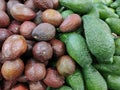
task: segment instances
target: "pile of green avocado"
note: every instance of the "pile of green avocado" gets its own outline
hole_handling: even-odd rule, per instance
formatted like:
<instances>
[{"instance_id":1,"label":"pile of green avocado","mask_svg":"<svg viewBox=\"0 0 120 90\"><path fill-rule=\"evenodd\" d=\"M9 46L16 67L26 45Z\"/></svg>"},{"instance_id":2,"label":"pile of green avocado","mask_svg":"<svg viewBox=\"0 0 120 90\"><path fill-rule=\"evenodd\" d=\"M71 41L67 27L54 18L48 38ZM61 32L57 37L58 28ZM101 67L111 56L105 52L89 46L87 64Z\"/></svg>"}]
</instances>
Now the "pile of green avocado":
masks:
<instances>
[{"instance_id":1,"label":"pile of green avocado","mask_svg":"<svg viewBox=\"0 0 120 90\"><path fill-rule=\"evenodd\" d=\"M71 14L75 13L79 14L82 18L82 26L77 30L73 32L65 33L59 33L59 39L65 43L68 55L70 55L75 61L78 64L79 68L71 75L67 77L66 78L66 84L64 85L60 88L59 89L47 88L47 90L120 90L120 36L119 38L120 32L120 0L59 0L62 8L63 8L64 6L65 10L61 11L63 18L65 18Z\"/></svg>"}]
</instances>

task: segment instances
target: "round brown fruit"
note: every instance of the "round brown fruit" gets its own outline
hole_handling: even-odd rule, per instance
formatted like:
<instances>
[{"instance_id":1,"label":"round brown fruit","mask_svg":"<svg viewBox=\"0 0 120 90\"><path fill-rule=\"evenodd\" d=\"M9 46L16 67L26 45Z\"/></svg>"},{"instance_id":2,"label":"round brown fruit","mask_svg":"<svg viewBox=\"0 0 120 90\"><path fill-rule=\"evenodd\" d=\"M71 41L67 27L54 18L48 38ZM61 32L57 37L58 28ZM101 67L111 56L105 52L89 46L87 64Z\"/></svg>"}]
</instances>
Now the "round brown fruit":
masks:
<instances>
[{"instance_id":1,"label":"round brown fruit","mask_svg":"<svg viewBox=\"0 0 120 90\"><path fill-rule=\"evenodd\" d=\"M25 54L25 52L27 49L27 45L26 41L24 37L20 35L12 35L8 37L3 44L2 49L2 56L4 60L13 60L20 57L24 52Z\"/></svg>"},{"instance_id":2,"label":"round brown fruit","mask_svg":"<svg viewBox=\"0 0 120 90\"><path fill-rule=\"evenodd\" d=\"M49 68L48 67L47 72L45 79L43 80L45 84L53 88L57 88L61 87L64 83L64 77L59 74L55 69Z\"/></svg>"},{"instance_id":3,"label":"round brown fruit","mask_svg":"<svg viewBox=\"0 0 120 90\"><path fill-rule=\"evenodd\" d=\"M56 67L57 67L57 71L62 75L65 76L72 75L70 74L74 73L75 69L75 63L71 57L67 55L63 55L65 56L61 56L57 62Z\"/></svg>"},{"instance_id":4,"label":"round brown fruit","mask_svg":"<svg viewBox=\"0 0 120 90\"><path fill-rule=\"evenodd\" d=\"M7 80L13 80L20 76L23 72L24 68L24 64L22 60L19 58L13 61L8 61L4 62L3 66L2 64L1 72L3 77Z\"/></svg>"},{"instance_id":5,"label":"round brown fruit","mask_svg":"<svg viewBox=\"0 0 120 90\"><path fill-rule=\"evenodd\" d=\"M25 5L29 8L33 10L34 12L36 10L36 6L34 4L34 0L26 0L24 4Z\"/></svg>"},{"instance_id":6,"label":"round brown fruit","mask_svg":"<svg viewBox=\"0 0 120 90\"><path fill-rule=\"evenodd\" d=\"M23 4L15 4L10 10L10 14L11 14L13 18L19 21L25 21L33 19L35 16L36 15L34 11Z\"/></svg>"},{"instance_id":7,"label":"round brown fruit","mask_svg":"<svg viewBox=\"0 0 120 90\"><path fill-rule=\"evenodd\" d=\"M81 23L81 17L77 14L72 14L70 15L64 20L60 26L60 31L63 32L69 32L74 31L80 27Z\"/></svg>"},{"instance_id":8,"label":"round brown fruit","mask_svg":"<svg viewBox=\"0 0 120 90\"><path fill-rule=\"evenodd\" d=\"M54 26L48 23L42 23L40 24L36 27L34 29L32 33L32 37L38 41L47 41L52 39L53 38L54 38L56 31Z\"/></svg>"},{"instance_id":9,"label":"round brown fruit","mask_svg":"<svg viewBox=\"0 0 120 90\"><path fill-rule=\"evenodd\" d=\"M12 32L14 34L19 34L20 32L20 27L21 23L15 20L13 21L12 21L8 27L8 30Z\"/></svg>"},{"instance_id":10,"label":"round brown fruit","mask_svg":"<svg viewBox=\"0 0 120 90\"><path fill-rule=\"evenodd\" d=\"M35 6L41 10L50 9L48 8L53 8L53 1L51 0L34 0L34 2Z\"/></svg>"},{"instance_id":11,"label":"round brown fruit","mask_svg":"<svg viewBox=\"0 0 120 90\"><path fill-rule=\"evenodd\" d=\"M0 27L7 27L8 26L10 22L10 18L8 16L4 11L0 10Z\"/></svg>"},{"instance_id":12,"label":"round brown fruit","mask_svg":"<svg viewBox=\"0 0 120 90\"><path fill-rule=\"evenodd\" d=\"M13 33L8 30L4 28L0 28L0 43L3 43L8 37L12 35L12 34Z\"/></svg>"},{"instance_id":13,"label":"round brown fruit","mask_svg":"<svg viewBox=\"0 0 120 90\"><path fill-rule=\"evenodd\" d=\"M28 79L28 80L33 81L37 81L41 80L45 77L46 73L46 69L44 64L36 61L30 60L27 62L27 64L25 68L25 74Z\"/></svg>"},{"instance_id":14,"label":"round brown fruit","mask_svg":"<svg viewBox=\"0 0 120 90\"><path fill-rule=\"evenodd\" d=\"M35 58L40 61L43 62L47 61L52 58L53 52L53 50L50 44L44 41L43 41L36 43L33 48L33 54L34 58Z\"/></svg>"},{"instance_id":15,"label":"round brown fruit","mask_svg":"<svg viewBox=\"0 0 120 90\"><path fill-rule=\"evenodd\" d=\"M42 21L48 23L49 23L55 26L59 26L62 22L63 21L62 16L57 10L52 9L49 9L45 10L42 14Z\"/></svg>"},{"instance_id":16,"label":"round brown fruit","mask_svg":"<svg viewBox=\"0 0 120 90\"><path fill-rule=\"evenodd\" d=\"M29 85L30 90L46 90L46 86L42 83L44 82L38 81L36 82L30 82Z\"/></svg>"},{"instance_id":17,"label":"round brown fruit","mask_svg":"<svg viewBox=\"0 0 120 90\"><path fill-rule=\"evenodd\" d=\"M10 16L10 9L16 4L20 3L19 0L9 0L7 3L7 12Z\"/></svg>"},{"instance_id":18,"label":"round brown fruit","mask_svg":"<svg viewBox=\"0 0 120 90\"><path fill-rule=\"evenodd\" d=\"M61 41L57 39L52 39L50 42L51 45L53 49L53 52L54 56L59 57L65 54L65 44Z\"/></svg>"},{"instance_id":19,"label":"round brown fruit","mask_svg":"<svg viewBox=\"0 0 120 90\"><path fill-rule=\"evenodd\" d=\"M36 26L36 24L30 21L26 21L22 23L20 27L20 34L26 38L28 39L32 39L32 32L33 30Z\"/></svg>"}]
</instances>

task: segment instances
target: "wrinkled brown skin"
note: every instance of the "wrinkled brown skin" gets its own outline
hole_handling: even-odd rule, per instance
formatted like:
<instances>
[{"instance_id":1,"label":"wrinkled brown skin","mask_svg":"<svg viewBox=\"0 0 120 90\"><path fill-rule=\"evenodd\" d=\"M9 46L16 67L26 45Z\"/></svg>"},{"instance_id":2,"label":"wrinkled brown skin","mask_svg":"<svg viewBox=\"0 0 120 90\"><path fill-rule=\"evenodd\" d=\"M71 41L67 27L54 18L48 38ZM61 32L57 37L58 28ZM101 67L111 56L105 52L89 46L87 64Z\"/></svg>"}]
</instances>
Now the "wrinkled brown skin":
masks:
<instances>
[{"instance_id":1,"label":"wrinkled brown skin","mask_svg":"<svg viewBox=\"0 0 120 90\"><path fill-rule=\"evenodd\" d=\"M38 81L36 82L30 82L29 85L30 90L46 90L46 88L45 84L42 83L44 82Z\"/></svg>"},{"instance_id":2,"label":"wrinkled brown skin","mask_svg":"<svg viewBox=\"0 0 120 90\"><path fill-rule=\"evenodd\" d=\"M11 36L7 38L3 44L2 49L2 56L4 60L13 60L19 57L24 53L25 53L27 49L27 45L26 41L24 37L20 35L11 35Z\"/></svg>"},{"instance_id":3,"label":"wrinkled brown skin","mask_svg":"<svg viewBox=\"0 0 120 90\"><path fill-rule=\"evenodd\" d=\"M5 80L3 82L3 89L1 90L11 90L11 88L18 82L15 80L7 80L9 81Z\"/></svg>"},{"instance_id":4,"label":"wrinkled brown skin","mask_svg":"<svg viewBox=\"0 0 120 90\"><path fill-rule=\"evenodd\" d=\"M22 23L20 27L20 34L26 38L28 39L32 39L33 37L32 36L32 32L33 30L36 26L36 24L30 21L26 21Z\"/></svg>"},{"instance_id":5,"label":"wrinkled brown skin","mask_svg":"<svg viewBox=\"0 0 120 90\"><path fill-rule=\"evenodd\" d=\"M2 64L1 72L3 77L7 80L13 80L20 76L23 72L24 68L24 64L22 60L19 58L13 61L8 61L4 62L3 66Z\"/></svg>"},{"instance_id":6,"label":"wrinkled brown skin","mask_svg":"<svg viewBox=\"0 0 120 90\"><path fill-rule=\"evenodd\" d=\"M0 0L0 10L1 10L5 11L6 9L6 4L5 0Z\"/></svg>"},{"instance_id":7,"label":"wrinkled brown skin","mask_svg":"<svg viewBox=\"0 0 120 90\"><path fill-rule=\"evenodd\" d=\"M12 35L12 34L13 33L8 30L4 28L0 28L0 43L3 43L8 37Z\"/></svg>"},{"instance_id":8,"label":"wrinkled brown skin","mask_svg":"<svg viewBox=\"0 0 120 90\"><path fill-rule=\"evenodd\" d=\"M21 84L18 84L11 89L12 90L29 90L25 85Z\"/></svg>"},{"instance_id":9,"label":"wrinkled brown skin","mask_svg":"<svg viewBox=\"0 0 120 90\"><path fill-rule=\"evenodd\" d=\"M12 21L8 27L8 30L12 32L14 34L19 34L20 32L20 27L21 23L15 20L13 21Z\"/></svg>"},{"instance_id":10,"label":"wrinkled brown skin","mask_svg":"<svg viewBox=\"0 0 120 90\"><path fill-rule=\"evenodd\" d=\"M10 22L10 18L8 16L4 11L0 10L0 27L7 27L8 26Z\"/></svg>"},{"instance_id":11,"label":"wrinkled brown skin","mask_svg":"<svg viewBox=\"0 0 120 90\"><path fill-rule=\"evenodd\" d=\"M42 21L46 23L49 23L57 27L58 26L62 23L63 19L61 14L56 10L52 9L49 9L45 10L42 14Z\"/></svg>"},{"instance_id":12,"label":"wrinkled brown skin","mask_svg":"<svg viewBox=\"0 0 120 90\"><path fill-rule=\"evenodd\" d=\"M60 74L66 77L74 73L74 72L76 68L76 67L75 63L71 57L67 55L62 55L64 56L61 56L58 60L56 64L57 70Z\"/></svg>"},{"instance_id":13,"label":"wrinkled brown skin","mask_svg":"<svg viewBox=\"0 0 120 90\"><path fill-rule=\"evenodd\" d=\"M56 33L55 27L51 24L47 23L42 23L40 24L36 27L34 29L32 33L32 37L38 41L46 41L50 40L54 38Z\"/></svg>"},{"instance_id":14,"label":"wrinkled brown skin","mask_svg":"<svg viewBox=\"0 0 120 90\"><path fill-rule=\"evenodd\" d=\"M55 57L59 57L65 54L65 44L61 41L57 39L53 39L50 41L51 47L52 45L54 55Z\"/></svg>"},{"instance_id":15,"label":"wrinkled brown skin","mask_svg":"<svg viewBox=\"0 0 120 90\"><path fill-rule=\"evenodd\" d=\"M53 1L51 0L34 0L34 2L35 6L41 10L43 10L53 8Z\"/></svg>"},{"instance_id":16,"label":"wrinkled brown skin","mask_svg":"<svg viewBox=\"0 0 120 90\"><path fill-rule=\"evenodd\" d=\"M23 4L16 4L10 9L10 13L15 20L21 21L25 21L32 20L34 17L35 19L36 13L34 11Z\"/></svg>"},{"instance_id":17,"label":"wrinkled brown skin","mask_svg":"<svg viewBox=\"0 0 120 90\"><path fill-rule=\"evenodd\" d=\"M37 25L41 23L42 23L42 18L41 20L42 15L42 11L40 10L36 13L36 17L34 19L34 23Z\"/></svg>"},{"instance_id":18,"label":"wrinkled brown skin","mask_svg":"<svg viewBox=\"0 0 120 90\"><path fill-rule=\"evenodd\" d=\"M29 8L33 10L34 12L37 8L34 4L34 0L26 0L24 4L25 5Z\"/></svg>"},{"instance_id":19,"label":"wrinkled brown skin","mask_svg":"<svg viewBox=\"0 0 120 90\"><path fill-rule=\"evenodd\" d=\"M53 5L54 9L57 9L59 6L59 0L51 0L53 1Z\"/></svg>"},{"instance_id":20,"label":"wrinkled brown skin","mask_svg":"<svg viewBox=\"0 0 120 90\"><path fill-rule=\"evenodd\" d=\"M23 83L28 82L28 80L26 76L25 75L21 75L21 76L17 78L17 81Z\"/></svg>"},{"instance_id":21,"label":"wrinkled brown skin","mask_svg":"<svg viewBox=\"0 0 120 90\"><path fill-rule=\"evenodd\" d=\"M75 14L72 14L70 15L64 20L60 26L60 31L63 32L70 32L75 30L80 27L81 23L81 17L79 15Z\"/></svg>"},{"instance_id":22,"label":"wrinkled brown skin","mask_svg":"<svg viewBox=\"0 0 120 90\"><path fill-rule=\"evenodd\" d=\"M36 43L33 48L33 52L32 50L33 54L34 58L35 58L40 61L43 62L47 61L52 58L53 52L53 50L50 44L44 41L43 41Z\"/></svg>"},{"instance_id":23,"label":"wrinkled brown skin","mask_svg":"<svg viewBox=\"0 0 120 90\"><path fill-rule=\"evenodd\" d=\"M59 74L55 69L49 68L47 70L47 74L44 80L43 80L46 85L54 88L58 88L62 86L64 83L64 77Z\"/></svg>"},{"instance_id":24,"label":"wrinkled brown skin","mask_svg":"<svg viewBox=\"0 0 120 90\"><path fill-rule=\"evenodd\" d=\"M25 70L25 74L28 79L28 80L33 81L37 81L41 80L45 77L46 73L46 69L44 64L36 61L31 60L27 62L29 63L26 64Z\"/></svg>"}]
</instances>

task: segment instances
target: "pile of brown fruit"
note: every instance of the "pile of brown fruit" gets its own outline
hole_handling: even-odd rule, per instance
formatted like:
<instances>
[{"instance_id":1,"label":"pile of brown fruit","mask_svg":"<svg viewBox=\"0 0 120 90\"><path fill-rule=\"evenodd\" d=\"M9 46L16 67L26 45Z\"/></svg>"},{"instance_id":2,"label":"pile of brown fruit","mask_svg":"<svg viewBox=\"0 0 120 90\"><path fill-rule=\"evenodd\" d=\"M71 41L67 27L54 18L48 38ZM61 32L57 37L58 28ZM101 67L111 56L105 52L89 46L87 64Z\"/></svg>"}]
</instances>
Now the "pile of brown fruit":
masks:
<instances>
[{"instance_id":1,"label":"pile of brown fruit","mask_svg":"<svg viewBox=\"0 0 120 90\"><path fill-rule=\"evenodd\" d=\"M0 76L0 90L46 90L47 87L58 88L62 86L65 82L65 77L71 74L75 71L76 66L74 61L73 60L66 52L64 43L58 39L57 38L58 34L56 33L61 32L67 32L72 31L76 29L80 26L81 22L81 19L79 15L75 14L70 15L68 18L64 19L58 10L60 6L58 0L0 0L0 71L1 69Z\"/></svg>"}]
</instances>

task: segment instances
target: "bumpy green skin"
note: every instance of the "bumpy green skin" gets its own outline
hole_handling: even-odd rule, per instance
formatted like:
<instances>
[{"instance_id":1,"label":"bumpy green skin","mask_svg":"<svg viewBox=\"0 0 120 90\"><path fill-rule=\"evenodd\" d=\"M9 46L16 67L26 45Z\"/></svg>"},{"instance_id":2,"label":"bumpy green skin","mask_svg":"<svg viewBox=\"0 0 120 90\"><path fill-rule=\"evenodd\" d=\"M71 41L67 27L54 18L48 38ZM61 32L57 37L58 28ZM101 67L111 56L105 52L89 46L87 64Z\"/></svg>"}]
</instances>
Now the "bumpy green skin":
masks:
<instances>
[{"instance_id":1,"label":"bumpy green skin","mask_svg":"<svg viewBox=\"0 0 120 90\"><path fill-rule=\"evenodd\" d=\"M94 6L88 14L93 16L94 17L100 18L98 17L100 17L99 12L95 6Z\"/></svg>"},{"instance_id":2,"label":"bumpy green skin","mask_svg":"<svg viewBox=\"0 0 120 90\"><path fill-rule=\"evenodd\" d=\"M120 38L116 38L118 39L115 39L115 55L120 55Z\"/></svg>"},{"instance_id":3,"label":"bumpy green skin","mask_svg":"<svg viewBox=\"0 0 120 90\"><path fill-rule=\"evenodd\" d=\"M73 74L67 77L66 76L66 80L67 84L71 86L73 90L84 90L84 83L82 75L80 70L76 70Z\"/></svg>"},{"instance_id":4,"label":"bumpy green skin","mask_svg":"<svg viewBox=\"0 0 120 90\"><path fill-rule=\"evenodd\" d=\"M119 18L119 16L113 11L114 10L101 3L97 3L99 4L95 4L93 5L97 8L98 12L99 10L100 18L104 20L107 18L112 17Z\"/></svg>"},{"instance_id":5,"label":"bumpy green skin","mask_svg":"<svg viewBox=\"0 0 120 90\"><path fill-rule=\"evenodd\" d=\"M103 77L93 66L88 66L90 67L87 67L83 69L83 73L86 85L87 89L88 90L107 90L107 86L106 82Z\"/></svg>"},{"instance_id":6,"label":"bumpy green skin","mask_svg":"<svg viewBox=\"0 0 120 90\"><path fill-rule=\"evenodd\" d=\"M66 46L67 51L70 56L82 67L84 67L90 65L92 62L92 60L87 48L87 46L85 40L80 34L76 33L65 33L60 36L60 40L64 42Z\"/></svg>"},{"instance_id":7,"label":"bumpy green skin","mask_svg":"<svg viewBox=\"0 0 120 90\"><path fill-rule=\"evenodd\" d=\"M109 26L111 28L112 32L117 33L115 34L120 35L120 19L116 18L108 18L107 17L106 22Z\"/></svg>"},{"instance_id":8,"label":"bumpy green skin","mask_svg":"<svg viewBox=\"0 0 120 90\"><path fill-rule=\"evenodd\" d=\"M113 59L113 63L111 64L97 64L93 66L100 71L100 72L107 73L111 74L120 75L120 56L114 56Z\"/></svg>"},{"instance_id":9,"label":"bumpy green skin","mask_svg":"<svg viewBox=\"0 0 120 90\"><path fill-rule=\"evenodd\" d=\"M92 8L93 6L92 0L73 0L75 1L71 0L59 0L61 5L66 7L72 10L77 13L83 13L81 14L89 12Z\"/></svg>"},{"instance_id":10,"label":"bumpy green skin","mask_svg":"<svg viewBox=\"0 0 120 90\"><path fill-rule=\"evenodd\" d=\"M120 68L120 56L113 56L113 65L118 65Z\"/></svg>"},{"instance_id":11,"label":"bumpy green skin","mask_svg":"<svg viewBox=\"0 0 120 90\"><path fill-rule=\"evenodd\" d=\"M117 15L120 17L120 7L117 7L116 10Z\"/></svg>"},{"instance_id":12,"label":"bumpy green skin","mask_svg":"<svg viewBox=\"0 0 120 90\"><path fill-rule=\"evenodd\" d=\"M114 1L112 0L93 0L93 3L102 3L108 6Z\"/></svg>"},{"instance_id":13,"label":"bumpy green skin","mask_svg":"<svg viewBox=\"0 0 120 90\"><path fill-rule=\"evenodd\" d=\"M66 10L61 13L61 14L63 18L64 19L75 12L71 11L73 10Z\"/></svg>"},{"instance_id":14,"label":"bumpy green skin","mask_svg":"<svg viewBox=\"0 0 120 90\"><path fill-rule=\"evenodd\" d=\"M110 29L106 23L102 20L98 18L96 18L92 16L88 15L84 15L82 18L83 20L85 35L88 47L92 54L97 58L98 62L109 62L111 57L113 57L113 55L115 51L115 45L114 40L111 34Z\"/></svg>"},{"instance_id":15,"label":"bumpy green skin","mask_svg":"<svg viewBox=\"0 0 120 90\"><path fill-rule=\"evenodd\" d=\"M115 0L110 6L110 7L115 8L119 7L120 5L120 0Z\"/></svg>"},{"instance_id":16,"label":"bumpy green skin","mask_svg":"<svg viewBox=\"0 0 120 90\"><path fill-rule=\"evenodd\" d=\"M120 90L120 76L114 75L108 75L106 81L109 89L116 90Z\"/></svg>"},{"instance_id":17,"label":"bumpy green skin","mask_svg":"<svg viewBox=\"0 0 120 90\"><path fill-rule=\"evenodd\" d=\"M72 88L64 85L58 89L55 90L72 90Z\"/></svg>"}]
</instances>

